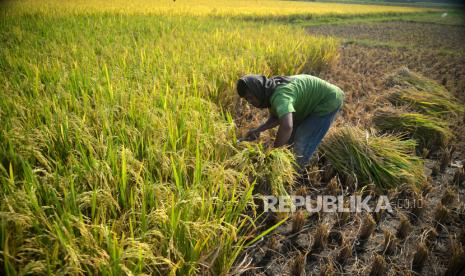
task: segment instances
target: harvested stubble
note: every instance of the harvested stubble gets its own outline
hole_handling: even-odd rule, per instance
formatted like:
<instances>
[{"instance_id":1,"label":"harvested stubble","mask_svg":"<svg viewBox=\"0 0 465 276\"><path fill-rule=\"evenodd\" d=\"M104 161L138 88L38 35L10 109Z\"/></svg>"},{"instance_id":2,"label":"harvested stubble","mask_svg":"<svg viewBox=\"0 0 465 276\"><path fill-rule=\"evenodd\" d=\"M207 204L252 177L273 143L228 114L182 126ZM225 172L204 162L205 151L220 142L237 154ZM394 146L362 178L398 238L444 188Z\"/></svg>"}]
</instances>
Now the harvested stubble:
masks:
<instances>
[{"instance_id":1,"label":"harvested stubble","mask_svg":"<svg viewBox=\"0 0 465 276\"><path fill-rule=\"evenodd\" d=\"M441 199L441 203L446 206L453 206L456 201L458 193L458 192L453 189L449 187L445 190L443 195Z\"/></svg>"},{"instance_id":2,"label":"harvested stubble","mask_svg":"<svg viewBox=\"0 0 465 276\"><path fill-rule=\"evenodd\" d=\"M432 176L434 177L438 175L440 171L440 166L438 162L434 162L434 164L432 168L431 175Z\"/></svg>"},{"instance_id":3,"label":"harvested stubble","mask_svg":"<svg viewBox=\"0 0 465 276\"><path fill-rule=\"evenodd\" d=\"M329 194L334 196L338 195L341 191L340 187L339 189L339 184L338 177L336 176L334 176L330 181L327 186L327 189Z\"/></svg>"},{"instance_id":4,"label":"harvested stubble","mask_svg":"<svg viewBox=\"0 0 465 276\"><path fill-rule=\"evenodd\" d=\"M341 248L338 253L336 260L339 264L343 265L352 257L353 247L350 241L345 239L341 247Z\"/></svg>"},{"instance_id":5,"label":"harvested stubble","mask_svg":"<svg viewBox=\"0 0 465 276\"><path fill-rule=\"evenodd\" d=\"M442 203L439 203L434 211L434 219L436 223L442 224L448 222L450 219L450 210L445 207Z\"/></svg>"},{"instance_id":6,"label":"harvested stubble","mask_svg":"<svg viewBox=\"0 0 465 276\"><path fill-rule=\"evenodd\" d=\"M412 140L402 140L399 136L393 135L377 135L356 127L343 127L331 132L322 144L321 149L325 154L337 171L342 174L349 175L356 174L359 184L366 185L370 183L375 184L377 188L383 190L405 184L422 185L426 180L423 170L423 164L422 160L414 155L416 142Z\"/></svg>"},{"instance_id":7,"label":"harvested stubble","mask_svg":"<svg viewBox=\"0 0 465 276\"><path fill-rule=\"evenodd\" d=\"M435 117L451 117L458 118L464 111L464 107L461 105L456 103L457 101L445 88L436 82L410 71L406 68L402 68L392 75L387 78L386 85L389 87L394 87L393 92L388 96L388 100L395 105L407 105L412 109L421 113Z\"/></svg>"},{"instance_id":8,"label":"harvested stubble","mask_svg":"<svg viewBox=\"0 0 465 276\"><path fill-rule=\"evenodd\" d=\"M305 223L305 217L306 219L305 212L301 210L294 213L294 214L292 218L292 233L296 233L302 230L303 227Z\"/></svg>"},{"instance_id":9,"label":"harvested stubble","mask_svg":"<svg viewBox=\"0 0 465 276\"><path fill-rule=\"evenodd\" d=\"M452 252L447 269L445 273L445 275L463 275L464 272L465 274L465 251L463 247L460 243L456 241L452 241L451 244Z\"/></svg>"},{"instance_id":10,"label":"harvested stubble","mask_svg":"<svg viewBox=\"0 0 465 276\"><path fill-rule=\"evenodd\" d=\"M372 265L372 267L369 275L372 276L383 276L387 274L388 268L387 263L383 256L379 255L375 255Z\"/></svg>"},{"instance_id":11,"label":"harvested stubble","mask_svg":"<svg viewBox=\"0 0 465 276\"><path fill-rule=\"evenodd\" d=\"M419 195L414 198L414 203L412 207L410 209L410 218L412 222L415 222L420 218L424 211L426 202L425 198L421 195Z\"/></svg>"},{"instance_id":12,"label":"harvested stubble","mask_svg":"<svg viewBox=\"0 0 465 276\"><path fill-rule=\"evenodd\" d=\"M459 235L458 241L463 245L461 246L465 246L465 226L463 226Z\"/></svg>"},{"instance_id":13,"label":"harvested stubble","mask_svg":"<svg viewBox=\"0 0 465 276\"><path fill-rule=\"evenodd\" d=\"M299 252L295 257L291 267L291 275L301 276L305 276L306 256L306 254Z\"/></svg>"},{"instance_id":14,"label":"harvested stubble","mask_svg":"<svg viewBox=\"0 0 465 276\"><path fill-rule=\"evenodd\" d=\"M460 168L455 172L454 177L452 181L453 184L458 186L465 185L465 171L463 167L461 168Z\"/></svg>"},{"instance_id":15,"label":"harvested stubble","mask_svg":"<svg viewBox=\"0 0 465 276\"><path fill-rule=\"evenodd\" d=\"M390 255L395 254L398 244L398 242L396 238L393 233L388 230L385 230L384 233L384 237L383 254Z\"/></svg>"},{"instance_id":16,"label":"harvested stubble","mask_svg":"<svg viewBox=\"0 0 465 276\"><path fill-rule=\"evenodd\" d=\"M424 242L426 246L432 246L438 237L438 233L435 228L431 227L425 229L421 235L421 239L423 243Z\"/></svg>"},{"instance_id":17,"label":"harvested stubble","mask_svg":"<svg viewBox=\"0 0 465 276\"><path fill-rule=\"evenodd\" d=\"M328 241L330 244L337 245L341 246L345 242L345 238L343 232L333 230L335 231L330 231L330 232L328 236Z\"/></svg>"},{"instance_id":18,"label":"harvested stubble","mask_svg":"<svg viewBox=\"0 0 465 276\"><path fill-rule=\"evenodd\" d=\"M336 214L337 218L337 225L341 226L346 224L349 222L350 216L350 212L339 212ZM350 207L349 200L345 200L343 203L343 205L344 209L348 209Z\"/></svg>"},{"instance_id":19,"label":"harvested stubble","mask_svg":"<svg viewBox=\"0 0 465 276\"><path fill-rule=\"evenodd\" d=\"M373 212L373 217L377 225L379 225L384 217L385 217L385 209L381 209L377 212Z\"/></svg>"},{"instance_id":20,"label":"harvested stubble","mask_svg":"<svg viewBox=\"0 0 465 276\"><path fill-rule=\"evenodd\" d=\"M417 249L413 257L412 264L412 270L417 273L420 273L422 270L424 266L426 260L428 256L428 252L429 252L427 247L424 243L420 243L417 247Z\"/></svg>"},{"instance_id":21,"label":"harvested stubble","mask_svg":"<svg viewBox=\"0 0 465 276\"><path fill-rule=\"evenodd\" d=\"M323 276L334 276L335 274L335 269L333 264L331 263L333 262L327 261L329 262L322 263L320 266L320 275Z\"/></svg>"},{"instance_id":22,"label":"harvested stubble","mask_svg":"<svg viewBox=\"0 0 465 276\"><path fill-rule=\"evenodd\" d=\"M447 167L449 166L451 161L451 157L453 153L454 149L453 147L449 148L444 148L441 153L440 158L439 171L442 173L444 173Z\"/></svg>"},{"instance_id":23,"label":"harvested stubble","mask_svg":"<svg viewBox=\"0 0 465 276\"><path fill-rule=\"evenodd\" d=\"M327 244L329 233L329 225L325 223L321 223L317 228L314 235L314 242L312 248L314 250L321 250L325 248Z\"/></svg>"},{"instance_id":24,"label":"harvested stubble","mask_svg":"<svg viewBox=\"0 0 465 276\"><path fill-rule=\"evenodd\" d=\"M405 215L401 214L400 217L400 222L398 227L397 230L396 236L401 240L405 239L410 233L412 230L412 226L410 223L409 219Z\"/></svg>"},{"instance_id":25,"label":"harvested stubble","mask_svg":"<svg viewBox=\"0 0 465 276\"><path fill-rule=\"evenodd\" d=\"M360 241L364 241L368 240L371 235L374 231L376 227L376 223L373 218L370 214L366 214L366 215L363 220L361 227L359 231L358 238Z\"/></svg>"},{"instance_id":26,"label":"harvested stubble","mask_svg":"<svg viewBox=\"0 0 465 276\"><path fill-rule=\"evenodd\" d=\"M396 112L394 111L380 110L374 114L373 122L379 130L389 133L396 133L405 134L406 137L415 139L418 143L418 147L420 152L425 148L430 150L430 152L434 152L448 144L452 136L452 133L447 123L440 118L425 115L418 113L405 113L401 111Z\"/></svg>"}]
</instances>

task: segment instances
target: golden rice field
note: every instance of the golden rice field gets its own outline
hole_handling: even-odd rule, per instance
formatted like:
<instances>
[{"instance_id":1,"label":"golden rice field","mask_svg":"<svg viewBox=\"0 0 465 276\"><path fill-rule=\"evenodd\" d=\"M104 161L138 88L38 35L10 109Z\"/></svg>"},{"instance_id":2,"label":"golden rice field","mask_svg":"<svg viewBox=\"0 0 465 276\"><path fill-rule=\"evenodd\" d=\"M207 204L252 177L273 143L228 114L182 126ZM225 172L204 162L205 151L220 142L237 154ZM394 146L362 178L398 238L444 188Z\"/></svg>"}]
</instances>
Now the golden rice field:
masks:
<instances>
[{"instance_id":1,"label":"golden rice field","mask_svg":"<svg viewBox=\"0 0 465 276\"><path fill-rule=\"evenodd\" d=\"M256 217L253 189L257 179L265 177L279 188L293 181L291 154L286 150L265 151L259 147L244 149L236 144L236 128L231 114L237 101L234 88L235 80L243 74L257 72L269 75L317 72L337 61L339 41L331 38L309 36L300 27L269 22L241 20L235 17L266 18L310 18L314 16L346 16L427 11L419 8L277 1L156 1L138 0L129 4L124 1L13 1L0 4L0 274L98 274L113 275L154 274L167 275L226 274L244 247L268 232L255 228ZM264 160L262 166L254 166L256 159Z\"/></svg>"},{"instance_id":2,"label":"golden rice field","mask_svg":"<svg viewBox=\"0 0 465 276\"><path fill-rule=\"evenodd\" d=\"M179 0L175 1L161 0L138 0L129 2L120 0L111 1L97 0L88 1L78 0L64 2L56 0L48 0L44 2L40 2L32 0L26 0L17 8L29 11L41 11L67 14L76 12L82 13L120 12L130 14L139 13L137 14L186 15L203 16L238 17L265 18L292 18L296 17L311 18L315 16L328 15L344 16L374 14L405 13L431 11L436 10L431 8L405 7L373 5L307 2L301 1L257 0L248 1L244 0L231 1L225 0L214 1L202 0Z\"/></svg>"}]
</instances>

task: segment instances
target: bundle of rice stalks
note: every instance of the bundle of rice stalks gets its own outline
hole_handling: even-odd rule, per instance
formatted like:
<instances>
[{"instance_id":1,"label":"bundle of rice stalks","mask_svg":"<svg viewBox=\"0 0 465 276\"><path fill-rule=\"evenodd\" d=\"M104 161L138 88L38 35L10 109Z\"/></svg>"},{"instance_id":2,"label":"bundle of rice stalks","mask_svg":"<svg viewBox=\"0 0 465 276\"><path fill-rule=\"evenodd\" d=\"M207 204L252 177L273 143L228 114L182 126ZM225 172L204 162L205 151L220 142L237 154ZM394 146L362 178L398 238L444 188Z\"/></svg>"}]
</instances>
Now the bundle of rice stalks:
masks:
<instances>
[{"instance_id":1,"label":"bundle of rice stalks","mask_svg":"<svg viewBox=\"0 0 465 276\"><path fill-rule=\"evenodd\" d=\"M434 116L451 117L451 116L456 117L464 112L464 107L456 103L457 101L445 88L436 82L410 71L406 68L402 68L387 78L386 82L386 86L391 87L395 87L395 91L387 97L393 104L400 105L408 105L413 109L422 113Z\"/></svg>"},{"instance_id":2,"label":"bundle of rice stalks","mask_svg":"<svg viewBox=\"0 0 465 276\"><path fill-rule=\"evenodd\" d=\"M408 105L413 109L425 114L436 116L451 117L457 117L464 112L464 107L456 103L457 101L449 92L445 87L434 81L409 71L407 68L403 68L387 78L386 86L391 87L395 87L393 93L388 96L389 101L397 105Z\"/></svg>"},{"instance_id":3,"label":"bundle of rice stalks","mask_svg":"<svg viewBox=\"0 0 465 276\"><path fill-rule=\"evenodd\" d=\"M439 95L417 90L410 88L409 89L397 90L392 93L388 96L388 100L393 104L402 106L403 105L407 105L412 109L418 112L428 115L436 117L457 117L462 114L464 110L463 106L455 103L456 100L452 99Z\"/></svg>"},{"instance_id":4,"label":"bundle of rice stalks","mask_svg":"<svg viewBox=\"0 0 465 276\"><path fill-rule=\"evenodd\" d=\"M359 184L365 185L371 183L375 184L378 189L383 190L404 184L413 184L418 185L423 184L426 180L423 170L423 162L413 154L415 150L416 142L413 140L402 140L399 136L391 135L375 135L356 127L346 127L337 129L328 135L322 144L320 148L325 154L338 173L345 175L356 175Z\"/></svg>"},{"instance_id":5,"label":"bundle of rice stalks","mask_svg":"<svg viewBox=\"0 0 465 276\"><path fill-rule=\"evenodd\" d=\"M406 137L415 139L418 143L419 152L422 152L425 148L431 150L428 152L434 152L448 144L452 135L447 123L436 117L429 116L418 113L407 113L382 110L376 112L373 118L374 125L380 130L384 132L405 134Z\"/></svg>"},{"instance_id":6,"label":"bundle of rice stalks","mask_svg":"<svg viewBox=\"0 0 465 276\"><path fill-rule=\"evenodd\" d=\"M405 67L402 67L387 77L385 83L387 87L392 87L396 86L405 87L413 87L419 90L439 94L449 94L445 87L441 85L435 81L427 78L419 74L412 71Z\"/></svg>"},{"instance_id":7,"label":"bundle of rice stalks","mask_svg":"<svg viewBox=\"0 0 465 276\"><path fill-rule=\"evenodd\" d=\"M289 196L286 187L290 189L296 177L294 156L288 149L274 149L266 152L261 145L253 144L248 144L244 149L235 155L229 160L229 164L235 168L241 171L246 175L256 180L258 189L265 193L269 193L275 196Z\"/></svg>"}]
</instances>

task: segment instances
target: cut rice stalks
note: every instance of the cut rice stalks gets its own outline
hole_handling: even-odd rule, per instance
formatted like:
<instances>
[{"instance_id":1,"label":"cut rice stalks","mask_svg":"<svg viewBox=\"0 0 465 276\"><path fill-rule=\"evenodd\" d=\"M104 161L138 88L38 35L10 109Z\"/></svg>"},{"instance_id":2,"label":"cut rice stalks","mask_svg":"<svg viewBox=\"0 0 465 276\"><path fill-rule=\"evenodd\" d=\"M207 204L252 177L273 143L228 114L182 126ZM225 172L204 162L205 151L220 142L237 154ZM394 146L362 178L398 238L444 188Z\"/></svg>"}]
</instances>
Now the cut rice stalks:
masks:
<instances>
[{"instance_id":1,"label":"cut rice stalks","mask_svg":"<svg viewBox=\"0 0 465 276\"><path fill-rule=\"evenodd\" d=\"M258 181L256 186L259 192L266 194L271 194L275 196L289 196L286 187L290 190L294 181L296 176L294 156L288 149L274 149L266 152L260 144L248 144L245 148L231 158L230 163L232 167L237 168L246 175Z\"/></svg>"},{"instance_id":2,"label":"cut rice stalks","mask_svg":"<svg viewBox=\"0 0 465 276\"><path fill-rule=\"evenodd\" d=\"M398 186L402 184L413 184L417 186L423 185L426 181L423 169L423 163L421 159L413 154L415 150L416 142L413 140L402 140L401 137L394 135L383 135L379 136L356 127L344 127L332 131L324 141L320 148L334 167L340 174L351 175L356 175L359 184L366 185L371 183L375 184L377 189L384 190Z\"/></svg>"},{"instance_id":3,"label":"cut rice stalks","mask_svg":"<svg viewBox=\"0 0 465 276\"><path fill-rule=\"evenodd\" d=\"M436 117L429 116L418 113L406 113L399 111L378 110L373 117L373 124L380 130L387 133L394 133L405 134L405 138L414 138L418 143L418 152L422 152L424 149L428 149L430 153L434 152L442 148L447 146L450 140L453 135L447 123Z\"/></svg>"},{"instance_id":4,"label":"cut rice stalks","mask_svg":"<svg viewBox=\"0 0 465 276\"><path fill-rule=\"evenodd\" d=\"M447 89L436 82L432 80L410 71L406 68L402 68L386 78L386 87L393 87L393 92L388 96L388 100L395 105L408 106L413 110L430 116L448 118L453 117L457 118L464 113L464 109L463 105L457 104L457 100L447 91Z\"/></svg>"}]
</instances>

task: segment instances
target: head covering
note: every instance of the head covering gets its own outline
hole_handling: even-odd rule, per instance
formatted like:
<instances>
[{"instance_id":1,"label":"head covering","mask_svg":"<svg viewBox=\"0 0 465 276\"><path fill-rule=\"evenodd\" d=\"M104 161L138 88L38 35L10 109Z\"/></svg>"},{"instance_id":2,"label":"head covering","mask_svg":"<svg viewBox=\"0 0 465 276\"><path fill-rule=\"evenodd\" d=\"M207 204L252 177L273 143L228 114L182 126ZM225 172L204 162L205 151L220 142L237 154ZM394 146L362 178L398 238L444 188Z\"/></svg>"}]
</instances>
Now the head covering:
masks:
<instances>
[{"instance_id":1,"label":"head covering","mask_svg":"<svg viewBox=\"0 0 465 276\"><path fill-rule=\"evenodd\" d=\"M247 89L259 99L260 103L259 108L267 108L271 106L269 101L271 96L275 90L279 85L289 83L294 79L292 77L284 76L275 76L268 78L263 75L252 75L246 75L240 78L237 82L237 91L240 96L243 97L245 96L245 90Z\"/></svg>"}]
</instances>

